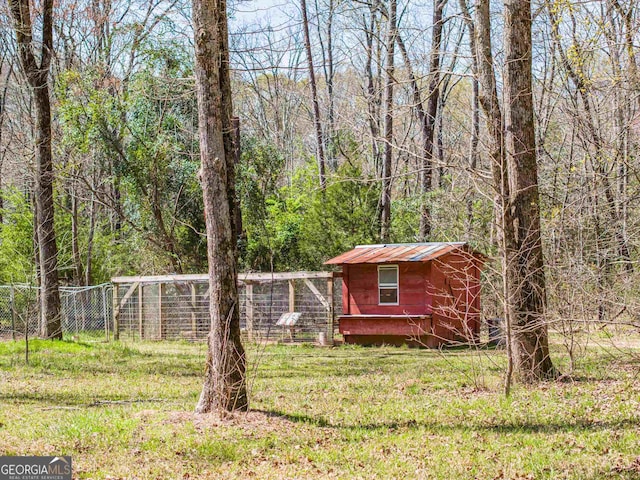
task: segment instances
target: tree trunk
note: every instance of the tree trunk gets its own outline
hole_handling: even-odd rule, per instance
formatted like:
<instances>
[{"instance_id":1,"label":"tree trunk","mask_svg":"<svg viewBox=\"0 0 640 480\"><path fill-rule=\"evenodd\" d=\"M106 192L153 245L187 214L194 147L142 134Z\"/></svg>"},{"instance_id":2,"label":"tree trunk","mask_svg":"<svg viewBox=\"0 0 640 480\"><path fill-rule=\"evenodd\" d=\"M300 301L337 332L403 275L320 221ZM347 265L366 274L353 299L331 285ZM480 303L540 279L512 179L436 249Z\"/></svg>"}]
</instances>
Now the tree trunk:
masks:
<instances>
[{"instance_id":1,"label":"tree trunk","mask_svg":"<svg viewBox=\"0 0 640 480\"><path fill-rule=\"evenodd\" d=\"M427 241L431 235L432 222L430 205L427 195L432 190L433 174L434 133L439 102L440 64L443 22L443 13L447 0L438 0L434 3L433 18L433 26L431 44L429 74L430 78L426 111L422 123L422 137L423 144L421 177L420 182L422 199L419 235L420 241Z\"/></svg>"},{"instance_id":2,"label":"tree trunk","mask_svg":"<svg viewBox=\"0 0 640 480\"><path fill-rule=\"evenodd\" d=\"M330 142L329 155L329 165L332 171L336 172L338 167L337 156L337 149L335 144L336 140L335 135L335 110L334 79L335 73L333 51L333 34L334 0L329 0L329 15L327 29L327 67L328 71L326 76L327 78L327 91L329 99L329 109L328 113L329 133L328 137Z\"/></svg>"},{"instance_id":3,"label":"tree trunk","mask_svg":"<svg viewBox=\"0 0 640 480\"><path fill-rule=\"evenodd\" d=\"M498 96L493 63L490 16L490 0L478 0L476 10L475 24L476 42L476 55L478 66L478 74L479 86L478 99L481 107L486 116L488 139L487 147L489 154L494 187L495 219L496 229L501 230L502 221L501 219L502 213L505 209L503 204L508 195L508 182L504 152L503 122L502 113ZM501 239L501 233L495 237Z\"/></svg>"},{"instance_id":4,"label":"tree trunk","mask_svg":"<svg viewBox=\"0 0 640 480\"><path fill-rule=\"evenodd\" d=\"M334 0L328 0L328 8L326 24L326 50L323 40L321 21L317 21L317 28L319 43L321 48L322 62L326 83L328 99L328 130L325 136L327 163L328 168L333 172L337 171L337 148L335 134L335 110L334 79L335 73L333 55L333 35L334 15L335 11ZM320 8L317 0L315 0L316 13L320 14Z\"/></svg>"},{"instance_id":5,"label":"tree trunk","mask_svg":"<svg viewBox=\"0 0 640 480\"><path fill-rule=\"evenodd\" d=\"M37 207L36 226L41 274L41 336L48 338L62 339L58 274L57 269L57 247L54 227L53 166L51 138L51 111L48 80L49 70L53 48L53 0L44 0L42 7L42 44L39 65L34 52L35 48L32 29L30 5L29 0L11 0L10 4L21 64L33 96L36 120L36 184L35 191Z\"/></svg>"},{"instance_id":6,"label":"tree trunk","mask_svg":"<svg viewBox=\"0 0 640 480\"><path fill-rule=\"evenodd\" d=\"M376 11L372 6L370 12L371 23L370 27L365 17L363 23L364 23L366 43L366 52L365 73L367 81L366 92L368 115L368 121L371 138L371 148L376 175L382 177L381 153L379 144L380 122L379 112L381 103L379 91L376 87L376 83L373 73L373 60L374 54L373 47L374 39L377 38L374 31L377 22Z\"/></svg>"},{"instance_id":7,"label":"tree trunk","mask_svg":"<svg viewBox=\"0 0 640 480\"><path fill-rule=\"evenodd\" d=\"M477 168L478 158L478 152L480 129L479 79L478 78L478 64L476 44L476 37L475 26L469 11L466 0L459 0L459 4L463 15L463 19L468 30L472 64L472 110L471 133L469 148L469 166L472 176ZM467 211L467 222L465 236L467 242L471 237L471 232L473 228L473 201L474 197L469 193L466 203Z\"/></svg>"},{"instance_id":8,"label":"tree trunk","mask_svg":"<svg viewBox=\"0 0 640 480\"><path fill-rule=\"evenodd\" d=\"M195 411L199 413L231 411L248 409L245 375L246 357L240 338L237 280L237 249L233 216L234 192L234 172L233 129L231 118L231 101L226 4L225 0L193 0L193 14L196 57L195 68L198 108L201 163L200 178L203 190L208 246L211 330L209 334L205 378L202 392Z\"/></svg>"},{"instance_id":9,"label":"tree trunk","mask_svg":"<svg viewBox=\"0 0 640 480\"><path fill-rule=\"evenodd\" d=\"M388 242L390 237L391 217L392 158L393 148L393 119L394 71L394 60L397 22L396 15L397 5L396 0L390 0L388 20L387 48L386 65L385 113L384 124L384 135L385 143L382 174L382 186L380 208L380 237L382 242Z\"/></svg>"},{"instance_id":10,"label":"tree trunk","mask_svg":"<svg viewBox=\"0 0 640 480\"><path fill-rule=\"evenodd\" d=\"M555 377L557 373L549 355L547 325L545 321L545 279L540 227L540 218L531 71L532 53L530 0L505 0L504 7L505 62L504 79L505 105L505 148L509 180L509 219L504 224L510 240L506 245L508 300L511 320L513 361L516 371L523 382Z\"/></svg>"},{"instance_id":11,"label":"tree trunk","mask_svg":"<svg viewBox=\"0 0 640 480\"><path fill-rule=\"evenodd\" d=\"M34 88L37 136L35 141L38 146L36 157L36 200L38 207L37 228L41 267L42 307L44 324L41 329L41 335L47 338L62 339L62 331L60 313L61 307L59 293L59 284L57 266L57 246L54 226L53 169L51 143L51 114L48 85L46 80Z\"/></svg>"},{"instance_id":12,"label":"tree trunk","mask_svg":"<svg viewBox=\"0 0 640 480\"><path fill-rule=\"evenodd\" d=\"M310 39L306 0L301 0L301 5L303 25L304 40L309 72L309 80L312 94L312 98L314 118L314 123L316 135L320 186L323 190L326 186L325 160L324 149L324 142L322 132L322 128L315 75Z\"/></svg>"},{"instance_id":13,"label":"tree trunk","mask_svg":"<svg viewBox=\"0 0 640 480\"><path fill-rule=\"evenodd\" d=\"M497 91L492 53L490 13L490 0L478 0L476 8L475 21L476 49L475 56L477 60L479 91L478 89L478 101L486 116L486 120L488 137L487 146L493 180L494 196L494 219L496 234L496 240L502 263L502 276L503 312L505 323L508 365L505 377L505 394L509 395L512 381L513 363L513 356L511 346L511 314L509 298L509 276L506 271L510 261L507 255L506 244L512 244L512 230L506 227L510 222L508 205L509 188L506 163L504 153L503 119Z\"/></svg>"},{"instance_id":14,"label":"tree trunk","mask_svg":"<svg viewBox=\"0 0 640 480\"><path fill-rule=\"evenodd\" d=\"M8 147L2 148L2 136L6 111L5 109L6 105L8 89L10 83L10 79L13 69L13 59L8 63L6 79L3 86L2 94L0 97L0 148L3 150L0 150L0 227L2 226L3 222L4 197L3 186L3 171L4 159ZM0 62L0 72L5 69L5 58L4 56Z\"/></svg>"},{"instance_id":15,"label":"tree trunk","mask_svg":"<svg viewBox=\"0 0 640 480\"><path fill-rule=\"evenodd\" d=\"M92 259L94 238L95 234L96 219L97 211L96 213L97 203L95 199L95 194L92 188L90 207L90 215L88 236L84 276L86 285L88 286L92 284Z\"/></svg>"},{"instance_id":16,"label":"tree trunk","mask_svg":"<svg viewBox=\"0 0 640 480\"><path fill-rule=\"evenodd\" d=\"M78 202L75 190L73 187L69 193L71 204L71 226L72 246L73 280L74 284L78 286L82 285L84 280L83 269L79 245L79 221Z\"/></svg>"}]
</instances>

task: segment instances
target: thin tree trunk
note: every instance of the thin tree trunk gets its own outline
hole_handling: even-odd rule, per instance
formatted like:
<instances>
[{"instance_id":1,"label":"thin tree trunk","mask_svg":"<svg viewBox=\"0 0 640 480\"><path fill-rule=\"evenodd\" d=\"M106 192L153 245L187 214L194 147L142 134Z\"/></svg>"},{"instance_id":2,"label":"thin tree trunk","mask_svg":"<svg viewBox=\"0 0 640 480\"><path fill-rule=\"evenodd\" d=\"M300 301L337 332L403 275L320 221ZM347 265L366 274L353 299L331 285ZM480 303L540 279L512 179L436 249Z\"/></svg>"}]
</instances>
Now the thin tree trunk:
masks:
<instances>
[{"instance_id":1,"label":"thin tree trunk","mask_svg":"<svg viewBox=\"0 0 640 480\"><path fill-rule=\"evenodd\" d=\"M396 0L390 0L388 20L386 72L385 107L384 130L385 145L383 163L380 220L380 237L382 242L388 242L390 237L391 217L392 158L393 150L393 118L394 72L394 62L397 22L396 16L397 4Z\"/></svg>"},{"instance_id":2,"label":"thin tree trunk","mask_svg":"<svg viewBox=\"0 0 640 480\"><path fill-rule=\"evenodd\" d=\"M432 224L431 217L431 207L427 196L433 187L433 177L434 135L439 102L440 86L440 67L443 21L443 12L448 0L436 0L434 5L432 26L433 25L431 44L429 73L430 77L426 110L422 128L423 136L423 149L421 183L420 181L422 199L419 235L420 241L427 241L431 235Z\"/></svg>"},{"instance_id":3,"label":"thin tree trunk","mask_svg":"<svg viewBox=\"0 0 640 480\"><path fill-rule=\"evenodd\" d=\"M371 21L371 25L369 26L365 17L364 22L366 45L366 52L365 73L367 81L367 90L366 94L368 113L368 121L371 138L371 146L374 166L377 177L382 177L381 153L379 145L379 141L380 127L379 123L380 101L380 96L376 89L376 84L373 74L373 42L376 37L373 30L376 24L376 12L372 7L370 11Z\"/></svg>"},{"instance_id":4,"label":"thin tree trunk","mask_svg":"<svg viewBox=\"0 0 640 480\"><path fill-rule=\"evenodd\" d=\"M328 131L326 135L326 145L327 165L330 170L335 172L337 169L337 146L333 143L336 141L335 136L335 109L334 86L334 71L333 48L333 30L335 7L334 0L328 0L328 9L326 29L326 53L323 39L321 22L317 22L317 28L318 36L321 48L323 67L326 83L328 98ZM320 11L319 5L317 0L315 0L316 13Z\"/></svg>"},{"instance_id":5,"label":"thin tree trunk","mask_svg":"<svg viewBox=\"0 0 640 480\"><path fill-rule=\"evenodd\" d=\"M620 236L624 243L624 248L628 250L627 222L628 218L627 177L627 167L629 163L629 139L630 129L626 127L631 123L630 107L633 103L629 95L630 88L623 87L624 69L619 44L623 43L616 35L617 30L612 6L608 1L606 11L606 19L613 28L604 30L609 48L609 56L613 77L618 80L613 88L614 106L614 121L616 138L614 142L615 151L614 162L616 174L614 191L615 197L615 212L616 220L619 224ZM629 78L634 78L633 68L634 62L630 62L628 66L629 70ZM633 265L629 262L625 264L629 272L633 271ZM627 17L621 8L618 12L623 16L623 20Z\"/></svg>"},{"instance_id":6,"label":"thin tree trunk","mask_svg":"<svg viewBox=\"0 0 640 480\"><path fill-rule=\"evenodd\" d=\"M638 4L635 2L629 2L629 7L626 12L618 0L610 0L613 6L623 18L625 29L625 36L624 47L627 53L628 59L628 76L631 90L636 92L640 91L640 80L638 72L638 66L636 56L638 49L634 42L634 36L637 32L637 26L634 26L634 8ZM636 95L635 104L640 107L640 96Z\"/></svg>"},{"instance_id":7,"label":"thin tree trunk","mask_svg":"<svg viewBox=\"0 0 640 480\"><path fill-rule=\"evenodd\" d=\"M505 148L509 180L509 193L510 221L504 225L513 241L506 244L508 262L507 269L512 335L512 348L516 371L523 381L534 381L539 379L556 377L557 373L549 355L547 325L545 321L545 278L540 227L540 218L531 68L532 64L531 13L529 0L505 0L504 6L505 64L504 82L505 100Z\"/></svg>"},{"instance_id":8,"label":"thin tree trunk","mask_svg":"<svg viewBox=\"0 0 640 480\"><path fill-rule=\"evenodd\" d=\"M444 118L442 113L445 106L445 99L441 93L440 95L437 110L436 125L435 129L437 133L435 135L436 140L437 178L437 182L432 182L432 189L436 188L443 189L445 185L445 177L446 173L444 143Z\"/></svg>"},{"instance_id":9,"label":"thin tree trunk","mask_svg":"<svg viewBox=\"0 0 640 480\"><path fill-rule=\"evenodd\" d=\"M75 190L70 191L71 201L71 214L72 256L74 276L73 280L75 285L82 285L84 279L82 263L79 246L79 222L78 203Z\"/></svg>"},{"instance_id":10,"label":"thin tree trunk","mask_svg":"<svg viewBox=\"0 0 640 480\"><path fill-rule=\"evenodd\" d=\"M205 378L202 392L196 408L197 413L232 411L249 409L245 377L246 359L240 338L237 280L237 248L233 215L234 193L234 162L232 114L226 8L226 0L193 0L193 15L196 59L195 67L199 120L201 162L200 179L203 190L208 246L211 330L209 334Z\"/></svg>"},{"instance_id":11,"label":"thin tree trunk","mask_svg":"<svg viewBox=\"0 0 640 480\"><path fill-rule=\"evenodd\" d=\"M302 13L304 40L309 72L309 80L312 94L312 98L314 118L314 125L316 134L319 174L320 187L324 190L326 186L324 143L318 98L314 67L310 39L306 0L300 0Z\"/></svg>"},{"instance_id":12,"label":"thin tree trunk","mask_svg":"<svg viewBox=\"0 0 640 480\"><path fill-rule=\"evenodd\" d=\"M93 190L91 195L89 228L87 242L87 247L84 276L85 280L85 285L92 285L92 261L93 245L95 233L96 215L96 207L95 194Z\"/></svg>"},{"instance_id":13,"label":"thin tree trunk","mask_svg":"<svg viewBox=\"0 0 640 480\"><path fill-rule=\"evenodd\" d=\"M329 153L329 162L331 170L336 171L338 167L335 141L335 111L334 78L335 73L333 51L333 36L334 0L329 0L329 16L327 28L327 45L328 49L327 54L328 68L327 83L327 91L329 99L329 110L328 114L329 130L329 140L330 144Z\"/></svg>"},{"instance_id":14,"label":"thin tree trunk","mask_svg":"<svg viewBox=\"0 0 640 480\"><path fill-rule=\"evenodd\" d=\"M2 136L5 116L6 112L5 108L6 104L8 89L10 81L10 77L13 71L13 60L11 60L8 65L6 78L0 99L0 149L2 146ZM6 148L0 151L0 227L3 223L4 196L3 185L3 168ZM3 57L0 63L0 72L4 70L6 57Z\"/></svg>"},{"instance_id":15,"label":"thin tree trunk","mask_svg":"<svg viewBox=\"0 0 640 480\"><path fill-rule=\"evenodd\" d=\"M490 15L490 0L478 0L476 8L475 20L476 32L476 56L478 64L479 94L477 99L486 117L488 140L487 144L494 187L494 209L495 225L497 232L496 238L502 253L503 261L506 261L504 245L500 244L502 236L502 214L508 210L505 205L509 192L506 164L504 157L504 146L502 113L498 96L493 62L492 49Z\"/></svg>"},{"instance_id":16,"label":"thin tree trunk","mask_svg":"<svg viewBox=\"0 0 640 480\"><path fill-rule=\"evenodd\" d=\"M35 286L37 287L35 300L37 305L39 305L38 312L38 329L45 323L43 320L41 278L41 269L37 222L38 214L38 207L35 198L35 186L30 186L29 198L32 208L32 216L33 220L32 235L33 258L35 270ZM28 321L25 321L25 329L29 329ZM28 314L26 318L28 319Z\"/></svg>"},{"instance_id":17,"label":"thin tree trunk","mask_svg":"<svg viewBox=\"0 0 640 480\"><path fill-rule=\"evenodd\" d=\"M478 160L478 152L480 129L479 81L478 76L478 59L476 45L476 37L475 26L467 5L466 0L459 0L460 7L463 14L463 19L468 30L472 64L471 66L472 72L472 105L471 136L469 146L469 167L472 174L476 171ZM470 239L473 226L473 197L469 192L467 200L467 222L465 236L468 241Z\"/></svg>"},{"instance_id":18,"label":"thin tree trunk","mask_svg":"<svg viewBox=\"0 0 640 480\"><path fill-rule=\"evenodd\" d=\"M30 0L10 0L10 9L12 14L21 64L31 90L34 102L36 122L36 186L35 190L37 207L36 226L39 249L39 259L41 270L41 283L42 291L41 300L42 316L41 335L47 338L62 339L62 331L60 314L61 310L57 266L57 247L54 227L53 166L51 139L51 111L48 78L53 46L53 0L44 0L42 6L42 44L39 64L36 58L31 21Z\"/></svg>"},{"instance_id":19,"label":"thin tree trunk","mask_svg":"<svg viewBox=\"0 0 640 480\"><path fill-rule=\"evenodd\" d=\"M479 85L478 98L479 103L485 113L488 137L487 146L493 180L494 196L494 212L496 235L496 240L500 254L502 266L503 296L503 312L505 324L508 365L505 377L505 394L509 396L511 388L513 368L512 336L511 327L511 306L508 268L511 264L511 260L508 256L507 244L512 244L512 230L506 226L510 224L510 218L508 205L509 189L506 160L504 154L504 144L502 112L497 92L492 52L490 13L490 0L478 0L475 17L476 53Z\"/></svg>"}]
</instances>

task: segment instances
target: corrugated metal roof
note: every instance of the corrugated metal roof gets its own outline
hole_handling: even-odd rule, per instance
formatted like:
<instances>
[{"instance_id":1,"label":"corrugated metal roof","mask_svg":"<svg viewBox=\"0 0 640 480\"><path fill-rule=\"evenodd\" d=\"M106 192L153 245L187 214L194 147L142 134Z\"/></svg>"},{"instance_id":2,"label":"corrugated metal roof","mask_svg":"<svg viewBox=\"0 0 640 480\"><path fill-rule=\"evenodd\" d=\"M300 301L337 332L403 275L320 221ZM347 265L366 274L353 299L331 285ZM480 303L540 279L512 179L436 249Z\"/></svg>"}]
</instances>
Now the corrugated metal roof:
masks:
<instances>
[{"instance_id":1,"label":"corrugated metal roof","mask_svg":"<svg viewBox=\"0 0 640 480\"><path fill-rule=\"evenodd\" d=\"M427 262L446 254L454 250L459 249L472 253L477 253L470 248L466 242L430 242L426 243L390 244L364 245L360 245L351 250L340 255L325 262L326 265L356 264L365 263L371 263L375 264L382 263L407 262Z\"/></svg>"}]
</instances>

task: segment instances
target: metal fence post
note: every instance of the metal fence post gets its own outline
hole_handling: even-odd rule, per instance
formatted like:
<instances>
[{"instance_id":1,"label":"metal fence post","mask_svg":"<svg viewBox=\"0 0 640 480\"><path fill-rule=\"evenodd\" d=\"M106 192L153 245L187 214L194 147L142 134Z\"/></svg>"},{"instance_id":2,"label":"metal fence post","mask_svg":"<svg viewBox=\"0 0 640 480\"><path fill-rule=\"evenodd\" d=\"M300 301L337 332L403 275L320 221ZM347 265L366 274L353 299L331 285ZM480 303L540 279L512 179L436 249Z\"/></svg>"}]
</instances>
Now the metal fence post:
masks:
<instances>
[{"instance_id":1,"label":"metal fence post","mask_svg":"<svg viewBox=\"0 0 640 480\"><path fill-rule=\"evenodd\" d=\"M13 285L11 285L10 290L10 298L11 320L12 338L15 342L16 339L16 335L15 308L15 289Z\"/></svg>"},{"instance_id":2,"label":"metal fence post","mask_svg":"<svg viewBox=\"0 0 640 480\"><path fill-rule=\"evenodd\" d=\"M107 303L107 291L108 285L104 285L101 289L102 303L102 309L104 326L106 339L107 342L110 341L109 325L109 321Z\"/></svg>"},{"instance_id":3,"label":"metal fence post","mask_svg":"<svg viewBox=\"0 0 640 480\"><path fill-rule=\"evenodd\" d=\"M246 327L249 341L254 341L254 312L253 283L248 282L245 284L246 300Z\"/></svg>"},{"instance_id":4,"label":"metal fence post","mask_svg":"<svg viewBox=\"0 0 640 480\"><path fill-rule=\"evenodd\" d=\"M76 336L79 332L78 319L78 309L77 305L76 296L77 294L72 291L70 291L66 296L65 301L68 302L70 298L73 306L73 312L74 318L75 330ZM70 312L70 308L68 308L67 311Z\"/></svg>"},{"instance_id":5,"label":"metal fence post","mask_svg":"<svg viewBox=\"0 0 640 480\"><path fill-rule=\"evenodd\" d=\"M328 307L327 318L328 322L327 341L328 345L333 345L334 341L334 280L331 276L327 281L327 293Z\"/></svg>"},{"instance_id":6,"label":"metal fence post","mask_svg":"<svg viewBox=\"0 0 640 480\"><path fill-rule=\"evenodd\" d=\"M158 316L160 336L160 340L164 340L166 334L163 315L163 298L165 290L165 284L161 282L158 285Z\"/></svg>"},{"instance_id":7,"label":"metal fence post","mask_svg":"<svg viewBox=\"0 0 640 480\"><path fill-rule=\"evenodd\" d=\"M119 319L118 296L118 284L114 284L112 292L113 292L113 297L112 301L113 307L112 313L113 321L113 332L114 340L119 340Z\"/></svg>"},{"instance_id":8,"label":"metal fence post","mask_svg":"<svg viewBox=\"0 0 640 480\"><path fill-rule=\"evenodd\" d=\"M141 341L144 337L144 322L143 324L144 316L144 302L143 283L140 283L138 287L138 318L139 338Z\"/></svg>"}]
</instances>

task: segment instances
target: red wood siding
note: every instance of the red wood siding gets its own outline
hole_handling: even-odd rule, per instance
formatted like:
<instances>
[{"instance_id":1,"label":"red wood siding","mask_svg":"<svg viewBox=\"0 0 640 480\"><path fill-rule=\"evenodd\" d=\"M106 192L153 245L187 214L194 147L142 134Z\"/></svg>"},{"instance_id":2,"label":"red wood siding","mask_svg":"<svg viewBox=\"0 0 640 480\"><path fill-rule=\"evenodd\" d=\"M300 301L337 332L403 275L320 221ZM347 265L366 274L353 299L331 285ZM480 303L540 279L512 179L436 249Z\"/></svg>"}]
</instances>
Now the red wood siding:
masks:
<instances>
[{"instance_id":1,"label":"red wood siding","mask_svg":"<svg viewBox=\"0 0 640 480\"><path fill-rule=\"evenodd\" d=\"M358 334L359 335L385 335L408 336L417 337L425 335L431 332L431 318L423 316L408 317L402 316L396 317L374 316L355 316L351 317L347 316L343 316L339 318L340 324L340 332L344 335Z\"/></svg>"},{"instance_id":2,"label":"red wood siding","mask_svg":"<svg viewBox=\"0 0 640 480\"><path fill-rule=\"evenodd\" d=\"M378 269L376 264L344 265L343 269L349 273L342 278L347 290L343 290L343 310L345 314L416 315L431 314L431 298L428 292L428 276L429 264L417 263L399 263L399 305L379 305L378 290Z\"/></svg>"},{"instance_id":3,"label":"red wood siding","mask_svg":"<svg viewBox=\"0 0 640 480\"><path fill-rule=\"evenodd\" d=\"M342 294L343 314L350 314L350 300L349 277L349 265L344 264L343 268L342 285Z\"/></svg>"},{"instance_id":4,"label":"red wood siding","mask_svg":"<svg viewBox=\"0 0 640 480\"><path fill-rule=\"evenodd\" d=\"M427 262L403 262L386 264L398 266L399 296L399 305L380 305L378 294L378 264L343 264L343 315L340 319L340 331L347 343L375 344L384 343L405 343L432 347L453 341L467 342L478 337L480 329L480 276L482 265L482 257L458 250Z\"/></svg>"},{"instance_id":5,"label":"red wood siding","mask_svg":"<svg viewBox=\"0 0 640 480\"><path fill-rule=\"evenodd\" d=\"M437 348L443 343L439 341L433 335L426 335L418 337L412 337L393 335L345 335L344 338L345 343L349 344L366 345L370 346L373 345L395 345L397 346L406 345L423 348L425 347L432 348Z\"/></svg>"},{"instance_id":6,"label":"red wood siding","mask_svg":"<svg viewBox=\"0 0 640 480\"><path fill-rule=\"evenodd\" d=\"M468 341L472 337L479 335L480 319L480 270L478 262L470 256L454 253L445 256L432 262L431 277L433 304L434 333L437 337L448 340Z\"/></svg>"}]
</instances>

